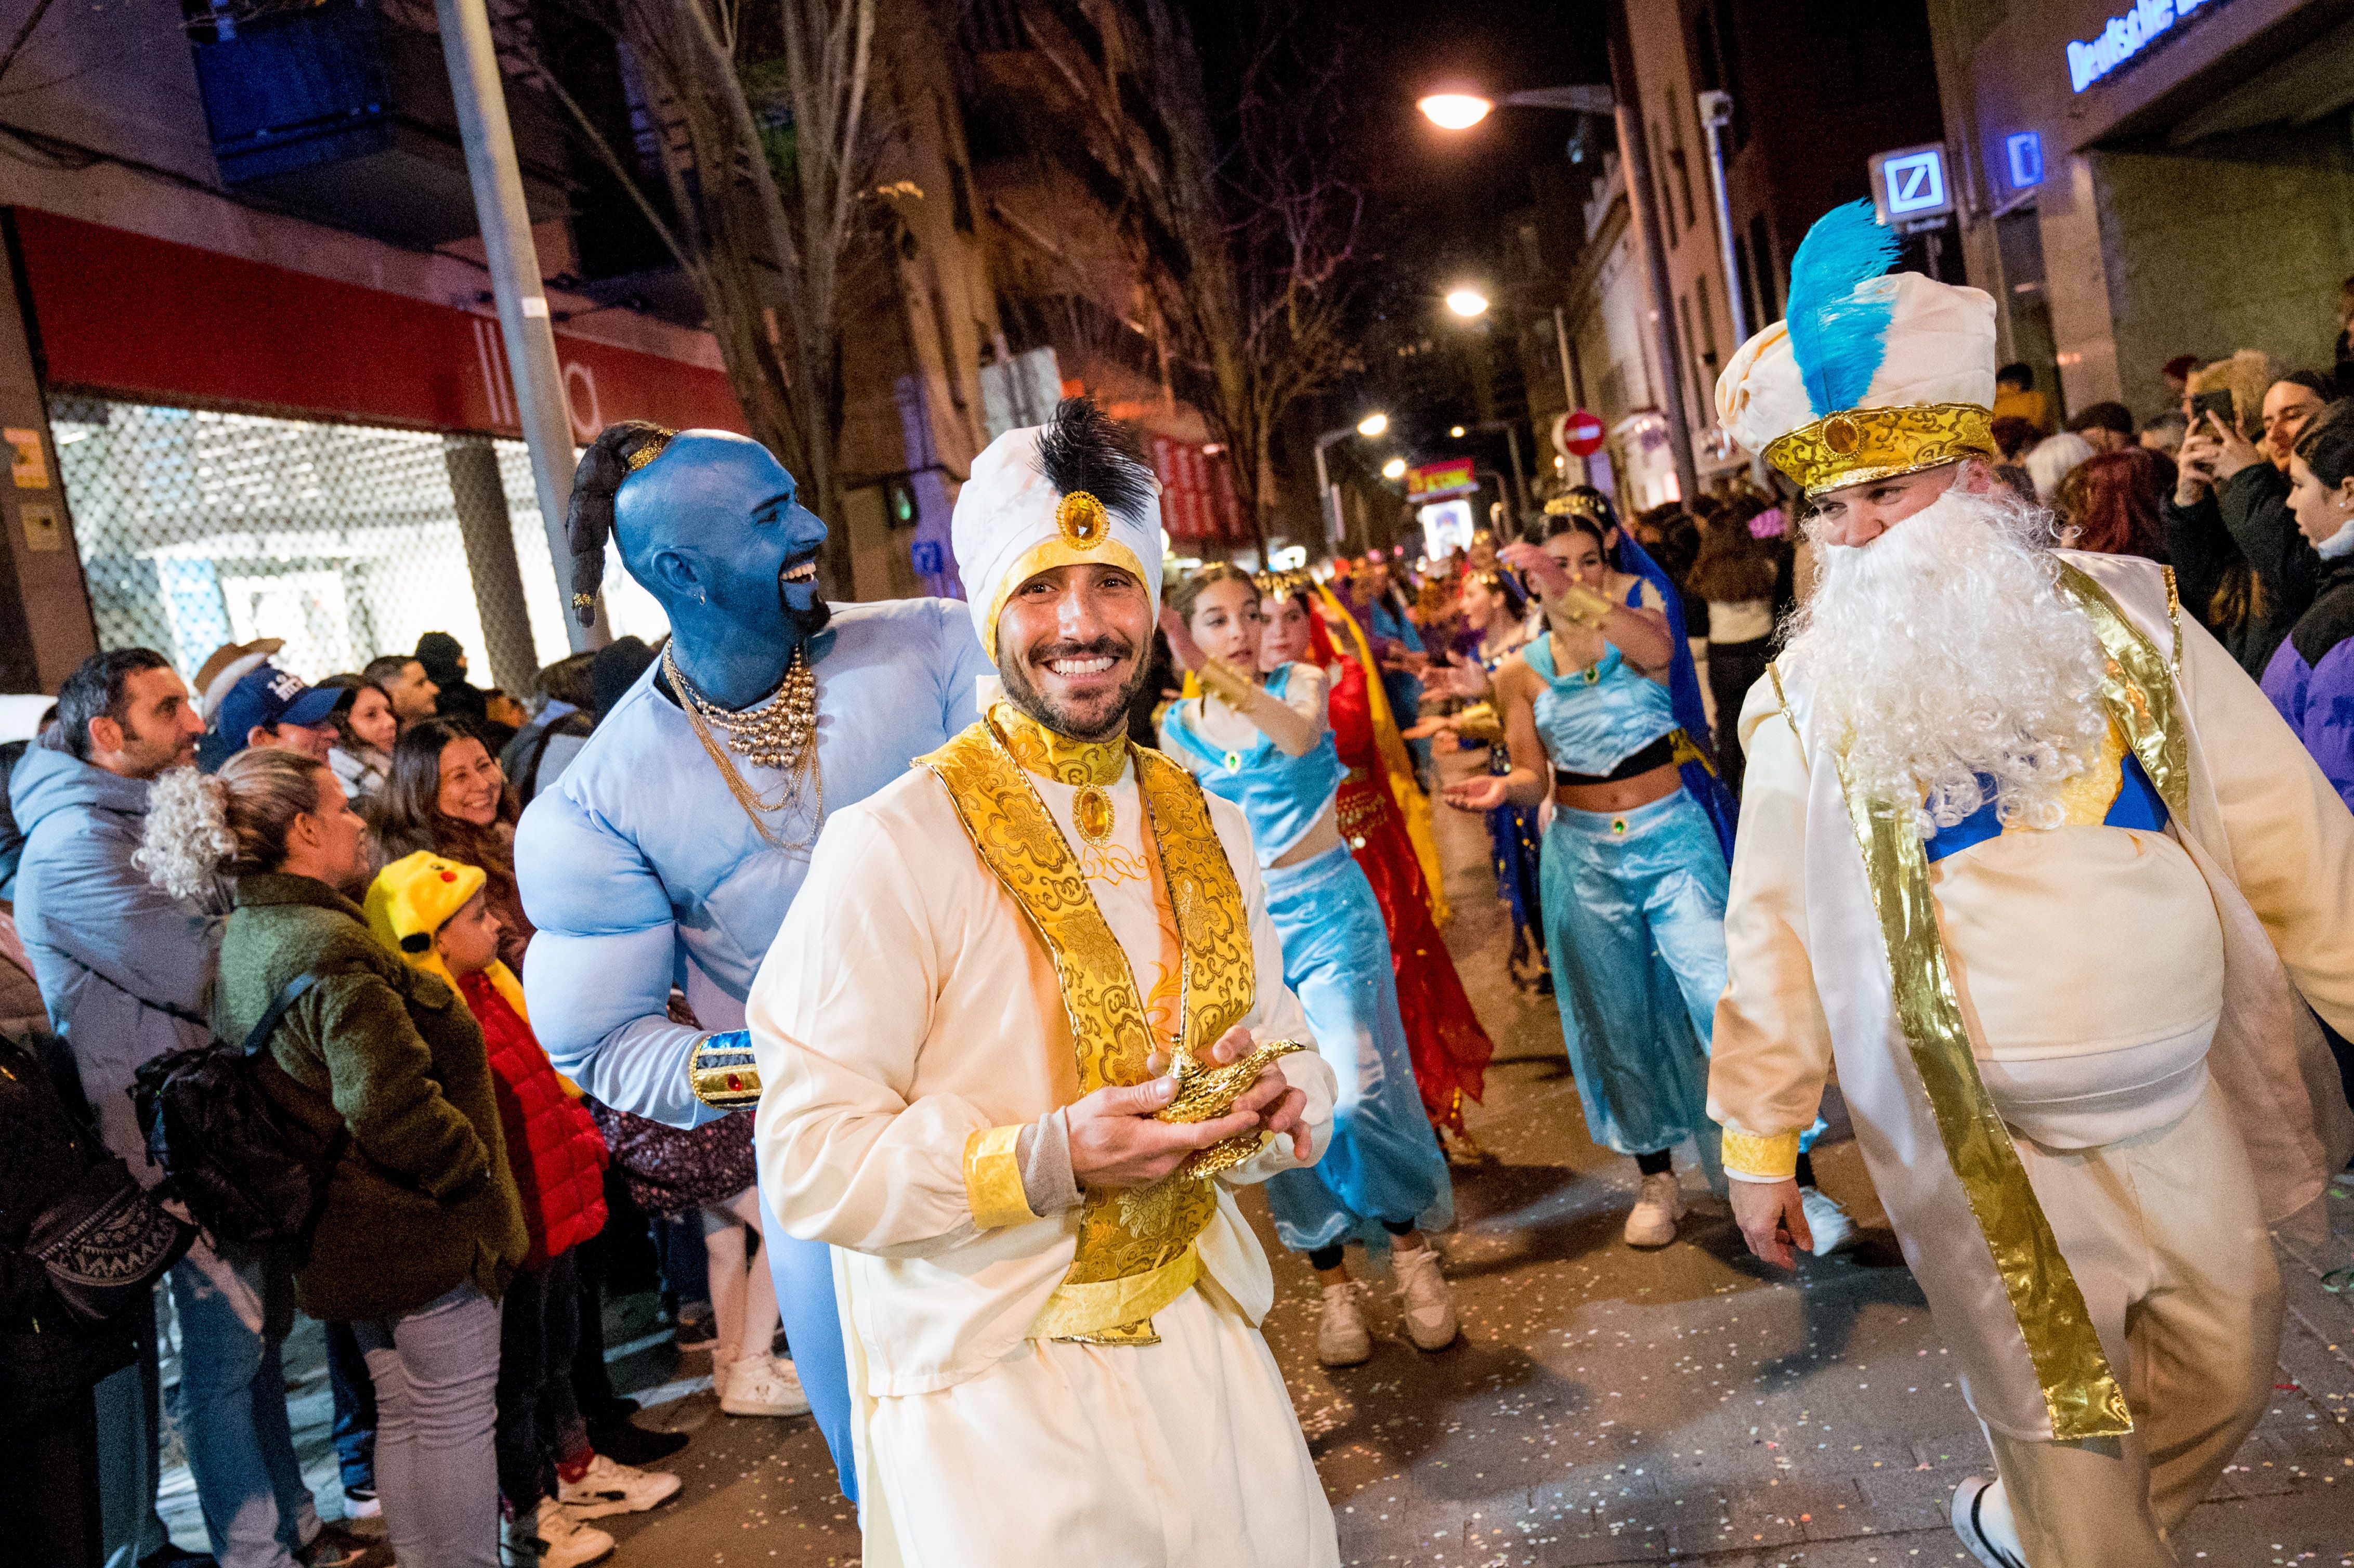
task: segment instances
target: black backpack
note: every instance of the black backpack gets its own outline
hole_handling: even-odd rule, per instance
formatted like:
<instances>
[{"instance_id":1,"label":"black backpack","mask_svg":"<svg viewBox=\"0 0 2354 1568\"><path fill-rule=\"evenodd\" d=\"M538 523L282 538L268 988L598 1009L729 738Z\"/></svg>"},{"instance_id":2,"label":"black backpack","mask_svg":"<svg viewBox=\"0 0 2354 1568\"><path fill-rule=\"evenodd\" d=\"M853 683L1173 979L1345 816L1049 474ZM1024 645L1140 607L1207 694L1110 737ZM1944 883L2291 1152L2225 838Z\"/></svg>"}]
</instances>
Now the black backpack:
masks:
<instances>
[{"instance_id":1,"label":"black backpack","mask_svg":"<svg viewBox=\"0 0 2354 1568\"><path fill-rule=\"evenodd\" d=\"M313 986L319 977L305 973L290 981L238 1049L217 1040L159 1055L136 1069L133 1095L148 1156L165 1171L165 1185L212 1238L259 1249L285 1248L302 1257L325 1207L333 1171L350 1144L349 1128L340 1125L324 1141L263 1087L262 1075L281 1072L263 1051L287 1010Z\"/></svg>"}]
</instances>

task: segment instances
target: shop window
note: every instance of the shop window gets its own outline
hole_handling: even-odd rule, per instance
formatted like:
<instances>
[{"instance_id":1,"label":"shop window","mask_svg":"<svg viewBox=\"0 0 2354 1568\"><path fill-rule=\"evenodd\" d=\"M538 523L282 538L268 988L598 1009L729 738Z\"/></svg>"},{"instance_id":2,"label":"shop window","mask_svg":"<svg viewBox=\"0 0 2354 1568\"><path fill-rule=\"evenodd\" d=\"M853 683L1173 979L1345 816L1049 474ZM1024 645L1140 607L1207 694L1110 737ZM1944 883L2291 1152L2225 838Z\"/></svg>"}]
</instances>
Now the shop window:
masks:
<instances>
[{"instance_id":1,"label":"shop window","mask_svg":"<svg viewBox=\"0 0 2354 1568\"><path fill-rule=\"evenodd\" d=\"M50 416L101 646L152 646L188 675L223 641L283 638L280 664L306 679L359 668L373 655L412 649L422 631L440 630L458 637L488 679L484 612L474 588L460 519L504 513L514 543L530 645L542 665L567 654L566 601L541 520L523 442L493 440L496 466L466 461L452 449L483 438L270 418L58 394L50 399ZM615 629L652 639L667 629L661 610L609 555L604 588Z\"/></svg>"}]
</instances>

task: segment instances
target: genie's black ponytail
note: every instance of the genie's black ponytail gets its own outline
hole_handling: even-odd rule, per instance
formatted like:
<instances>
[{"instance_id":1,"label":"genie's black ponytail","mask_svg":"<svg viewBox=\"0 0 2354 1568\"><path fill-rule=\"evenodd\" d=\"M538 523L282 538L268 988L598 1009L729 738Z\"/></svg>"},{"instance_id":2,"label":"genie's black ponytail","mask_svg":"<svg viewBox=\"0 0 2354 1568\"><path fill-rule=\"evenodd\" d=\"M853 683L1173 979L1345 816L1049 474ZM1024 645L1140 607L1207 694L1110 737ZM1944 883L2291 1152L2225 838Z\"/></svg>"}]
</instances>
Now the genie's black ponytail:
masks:
<instances>
[{"instance_id":1,"label":"genie's black ponytail","mask_svg":"<svg viewBox=\"0 0 2354 1568\"><path fill-rule=\"evenodd\" d=\"M613 532L616 496L623 482L661 454L676 432L644 420L625 420L606 427L589 445L577 466L567 518L567 534L571 557L572 608L581 625L593 625L597 595L602 579L606 543Z\"/></svg>"}]
</instances>

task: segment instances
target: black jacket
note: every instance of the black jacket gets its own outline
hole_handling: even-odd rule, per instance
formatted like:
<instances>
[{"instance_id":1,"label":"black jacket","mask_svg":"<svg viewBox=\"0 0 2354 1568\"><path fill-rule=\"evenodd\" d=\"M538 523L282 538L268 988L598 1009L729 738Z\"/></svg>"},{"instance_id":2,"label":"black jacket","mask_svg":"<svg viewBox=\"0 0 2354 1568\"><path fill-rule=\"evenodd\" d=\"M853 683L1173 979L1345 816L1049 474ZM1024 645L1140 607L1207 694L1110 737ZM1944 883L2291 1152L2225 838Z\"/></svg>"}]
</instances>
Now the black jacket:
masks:
<instances>
[{"instance_id":1,"label":"black jacket","mask_svg":"<svg viewBox=\"0 0 2354 1568\"><path fill-rule=\"evenodd\" d=\"M2321 558L2298 530L2287 509L2288 481L2266 461L2250 464L2187 508L2168 496L2161 514L2182 606L2220 640L2249 675L2259 680L2274 652L2313 601L2321 573ZM2262 611L2226 624L2214 616L2213 600L2235 566L2251 569L2262 591Z\"/></svg>"},{"instance_id":2,"label":"black jacket","mask_svg":"<svg viewBox=\"0 0 2354 1568\"><path fill-rule=\"evenodd\" d=\"M55 1300L44 1265L22 1252L31 1223L58 1190L60 1171L78 1171L95 1160L114 1159L65 1101L48 1068L13 1040L0 1036L0 1423L17 1424L40 1419L89 1397L97 1382L136 1359L131 1319L96 1328L83 1328Z\"/></svg>"}]
</instances>

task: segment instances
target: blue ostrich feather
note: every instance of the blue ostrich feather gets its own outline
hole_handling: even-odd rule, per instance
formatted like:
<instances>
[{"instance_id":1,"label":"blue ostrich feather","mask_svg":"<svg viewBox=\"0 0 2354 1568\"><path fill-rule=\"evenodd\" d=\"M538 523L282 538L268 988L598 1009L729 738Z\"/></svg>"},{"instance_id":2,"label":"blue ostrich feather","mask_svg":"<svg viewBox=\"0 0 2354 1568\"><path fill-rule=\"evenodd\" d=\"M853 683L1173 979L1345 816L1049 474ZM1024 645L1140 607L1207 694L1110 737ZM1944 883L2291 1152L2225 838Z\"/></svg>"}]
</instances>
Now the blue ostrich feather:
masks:
<instances>
[{"instance_id":1,"label":"blue ostrich feather","mask_svg":"<svg viewBox=\"0 0 2354 1568\"><path fill-rule=\"evenodd\" d=\"M1902 248L1899 236L1877 223L1871 201L1860 200L1830 209L1812 226L1793 258L1787 320L1792 352L1817 418L1856 406L1862 399L1885 355L1884 336L1893 311L1889 300L1855 300L1856 286L1885 272Z\"/></svg>"}]
</instances>

